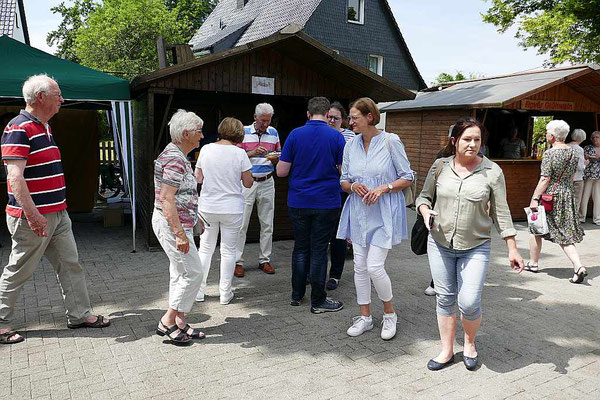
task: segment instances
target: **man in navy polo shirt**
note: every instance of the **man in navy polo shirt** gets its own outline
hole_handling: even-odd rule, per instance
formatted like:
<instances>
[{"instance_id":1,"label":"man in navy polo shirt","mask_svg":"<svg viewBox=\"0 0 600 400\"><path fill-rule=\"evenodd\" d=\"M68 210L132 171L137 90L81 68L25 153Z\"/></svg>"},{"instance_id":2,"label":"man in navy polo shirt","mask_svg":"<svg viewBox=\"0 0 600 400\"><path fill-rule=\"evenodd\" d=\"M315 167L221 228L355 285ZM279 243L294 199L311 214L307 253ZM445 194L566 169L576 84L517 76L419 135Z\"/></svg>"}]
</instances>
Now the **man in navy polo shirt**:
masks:
<instances>
[{"instance_id":1,"label":"man in navy polo shirt","mask_svg":"<svg viewBox=\"0 0 600 400\"><path fill-rule=\"evenodd\" d=\"M58 83L45 75L36 75L27 79L23 86L23 95L27 107L9 122L2 135L2 158L7 169L8 201L6 208L7 226L12 238L12 252L0 278L0 344L11 344L23 341L23 336L8 327L16 301L26 281L32 277L44 254L55 269L66 309L67 323L68 328L102 328L110 325L110 320L102 316L92 314L84 271L78 261L78 255L70 220L66 210L66 190L60 152L55 142L48 122L59 110L64 101Z\"/></svg>"},{"instance_id":2,"label":"man in navy polo shirt","mask_svg":"<svg viewBox=\"0 0 600 400\"><path fill-rule=\"evenodd\" d=\"M293 130L285 142L277 169L277 175L281 177L289 176L288 210L294 231L295 243L292 255L292 306L299 306L305 294L307 277L310 272L311 294L311 312L316 313L340 311L344 306L341 302L326 298L325 286L327 267L327 250L330 237L337 221L337 215L341 206L339 171L342 160L345 141L338 131L328 126L327 115L331 104L325 97L316 97L309 100L307 115L309 119L305 126Z\"/></svg>"}]
</instances>

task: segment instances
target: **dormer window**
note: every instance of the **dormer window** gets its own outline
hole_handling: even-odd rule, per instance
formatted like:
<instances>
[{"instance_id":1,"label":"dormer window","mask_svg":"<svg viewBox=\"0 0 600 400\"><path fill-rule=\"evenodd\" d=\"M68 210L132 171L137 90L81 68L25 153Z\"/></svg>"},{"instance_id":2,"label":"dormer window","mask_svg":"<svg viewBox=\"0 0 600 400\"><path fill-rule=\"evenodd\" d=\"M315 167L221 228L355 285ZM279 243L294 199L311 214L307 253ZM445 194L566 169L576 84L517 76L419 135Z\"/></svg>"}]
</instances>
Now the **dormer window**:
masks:
<instances>
[{"instance_id":1,"label":"dormer window","mask_svg":"<svg viewBox=\"0 0 600 400\"><path fill-rule=\"evenodd\" d=\"M237 8L239 9L243 9L246 4L247 4L249 0L237 0Z\"/></svg>"},{"instance_id":2,"label":"dormer window","mask_svg":"<svg viewBox=\"0 0 600 400\"><path fill-rule=\"evenodd\" d=\"M364 0L348 0L347 14L347 18L348 22L360 24L364 24Z\"/></svg>"}]
</instances>

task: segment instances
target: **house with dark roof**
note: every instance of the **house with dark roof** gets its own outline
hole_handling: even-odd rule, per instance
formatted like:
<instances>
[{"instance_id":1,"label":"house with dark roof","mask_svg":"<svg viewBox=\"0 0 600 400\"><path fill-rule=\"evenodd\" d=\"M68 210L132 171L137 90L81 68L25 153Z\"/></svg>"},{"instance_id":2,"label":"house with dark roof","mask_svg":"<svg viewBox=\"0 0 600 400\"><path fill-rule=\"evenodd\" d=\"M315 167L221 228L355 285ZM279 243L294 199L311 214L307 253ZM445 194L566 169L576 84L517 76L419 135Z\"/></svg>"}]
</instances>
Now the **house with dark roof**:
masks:
<instances>
[{"instance_id":1,"label":"house with dark roof","mask_svg":"<svg viewBox=\"0 0 600 400\"><path fill-rule=\"evenodd\" d=\"M29 35L26 20L23 0L0 0L0 36L5 35L28 45L30 45Z\"/></svg>"},{"instance_id":2,"label":"house with dark roof","mask_svg":"<svg viewBox=\"0 0 600 400\"><path fill-rule=\"evenodd\" d=\"M270 36L291 25L295 25L304 33L358 65L364 67L394 83L408 89L417 90L426 88L426 84L420 74L400 31L387 0L221 0L189 43L195 54L203 54L216 53L244 45Z\"/></svg>"}]
</instances>

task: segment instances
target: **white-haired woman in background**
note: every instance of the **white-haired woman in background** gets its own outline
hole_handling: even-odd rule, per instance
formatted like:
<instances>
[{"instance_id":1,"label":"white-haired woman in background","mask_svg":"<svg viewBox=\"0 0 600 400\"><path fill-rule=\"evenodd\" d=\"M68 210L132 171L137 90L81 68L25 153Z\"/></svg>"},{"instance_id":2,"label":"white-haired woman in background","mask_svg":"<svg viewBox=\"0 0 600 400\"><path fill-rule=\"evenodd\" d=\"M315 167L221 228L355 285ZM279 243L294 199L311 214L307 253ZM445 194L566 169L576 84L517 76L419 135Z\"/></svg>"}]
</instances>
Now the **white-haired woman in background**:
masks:
<instances>
[{"instance_id":1,"label":"white-haired woman in background","mask_svg":"<svg viewBox=\"0 0 600 400\"><path fill-rule=\"evenodd\" d=\"M588 163L585 168L583 177L584 183L583 193L579 211L579 215L583 222L585 222L590 195L592 197L593 203L593 223L600 226L600 131L594 131L591 136L592 144L585 146L584 151L585 158Z\"/></svg>"},{"instance_id":2,"label":"white-haired woman in background","mask_svg":"<svg viewBox=\"0 0 600 400\"><path fill-rule=\"evenodd\" d=\"M534 191L530 204L531 208L541 207L540 201L543 194L553 194L553 205L552 210L546 212L549 229L549 234L541 236L530 235L530 260L525 269L531 272L538 272L538 265L542 242L542 238L550 241L559 244L573 265L574 273L569 282L576 283L582 283L588 271L582 265L575 244L582 241L584 233L581 227L575 205L573 177L576 172L578 161L576 153L571 147L565 144L565 140L570 129L568 124L561 120L552 120L546 126L546 139L552 147L543 154L540 179Z\"/></svg>"},{"instance_id":3,"label":"white-haired woman in background","mask_svg":"<svg viewBox=\"0 0 600 400\"><path fill-rule=\"evenodd\" d=\"M573 178L574 190L574 194L576 210L579 210L582 198L584 184L583 177L586 162L583 149L580 145L581 142L585 141L586 137L585 131L581 129L574 129L571 135L571 140L568 144L575 152L578 161L577 165L577 169ZM581 220L581 214L580 217L580 221L583 222L585 222L585 215L582 221Z\"/></svg>"},{"instance_id":4,"label":"white-haired woman in background","mask_svg":"<svg viewBox=\"0 0 600 400\"><path fill-rule=\"evenodd\" d=\"M197 207L198 200L196 179L190 163L187 159L187 154L199 146L202 136L203 120L192 112L178 110L172 117L169 123L171 142L165 148L155 161L154 168L155 200L152 221L153 230L170 261L169 308L162 317L155 333L161 336L167 336L173 344L187 344L193 339L204 338L204 333L192 328L186 323L185 314L190 311L202 280L202 268L199 256L193 240L193 227L198 222Z\"/></svg>"}]
</instances>

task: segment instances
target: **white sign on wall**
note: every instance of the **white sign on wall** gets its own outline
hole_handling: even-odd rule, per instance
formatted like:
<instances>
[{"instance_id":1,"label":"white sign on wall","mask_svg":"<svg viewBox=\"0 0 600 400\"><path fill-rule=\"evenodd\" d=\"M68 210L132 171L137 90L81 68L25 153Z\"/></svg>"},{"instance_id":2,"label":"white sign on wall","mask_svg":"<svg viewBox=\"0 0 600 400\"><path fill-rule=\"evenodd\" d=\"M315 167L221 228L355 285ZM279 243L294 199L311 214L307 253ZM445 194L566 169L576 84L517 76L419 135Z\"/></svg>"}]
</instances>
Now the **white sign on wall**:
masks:
<instances>
[{"instance_id":1,"label":"white sign on wall","mask_svg":"<svg viewBox=\"0 0 600 400\"><path fill-rule=\"evenodd\" d=\"M275 89L275 79L273 78L264 77L252 76L252 93L255 94L274 95Z\"/></svg>"}]
</instances>

